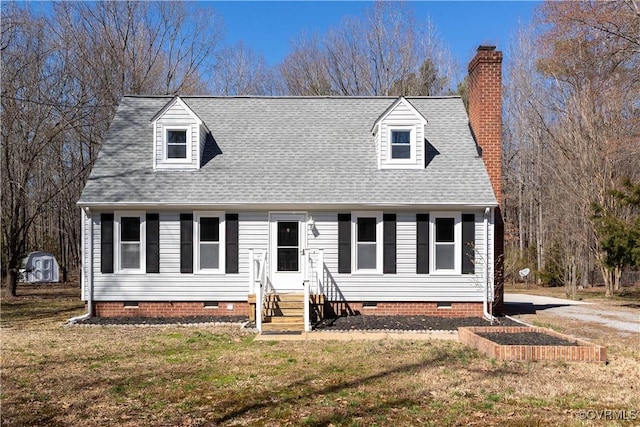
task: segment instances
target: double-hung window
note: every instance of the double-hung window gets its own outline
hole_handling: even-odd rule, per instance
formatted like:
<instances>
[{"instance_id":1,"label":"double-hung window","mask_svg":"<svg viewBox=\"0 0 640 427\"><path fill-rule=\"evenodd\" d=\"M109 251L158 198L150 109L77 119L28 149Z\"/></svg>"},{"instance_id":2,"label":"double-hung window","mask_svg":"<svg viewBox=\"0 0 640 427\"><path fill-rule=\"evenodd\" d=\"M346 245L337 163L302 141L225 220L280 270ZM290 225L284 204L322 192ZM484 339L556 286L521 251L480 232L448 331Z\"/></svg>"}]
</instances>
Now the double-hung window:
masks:
<instances>
[{"instance_id":1,"label":"double-hung window","mask_svg":"<svg viewBox=\"0 0 640 427\"><path fill-rule=\"evenodd\" d=\"M401 165L411 165L415 162L416 156L416 126L394 126L389 128L388 139L388 160L389 162Z\"/></svg>"},{"instance_id":2,"label":"double-hung window","mask_svg":"<svg viewBox=\"0 0 640 427\"><path fill-rule=\"evenodd\" d=\"M461 228L460 213L432 213L433 241L432 272L436 274L460 274L461 268L461 261L460 257L461 247Z\"/></svg>"},{"instance_id":3,"label":"double-hung window","mask_svg":"<svg viewBox=\"0 0 640 427\"><path fill-rule=\"evenodd\" d=\"M119 272L143 272L143 265L145 265L145 245L144 214L136 212L123 212L116 214L116 228L115 232L117 240L116 261L117 268Z\"/></svg>"},{"instance_id":4,"label":"double-hung window","mask_svg":"<svg viewBox=\"0 0 640 427\"><path fill-rule=\"evenodd\" d=\"M411 159L411 130L391 130L391 159Z\"/></svg>"},{"instance_id":5,"label":"double-hung window","mask_svg":"<svg viewBox=\"0 0 640 427\"><path fill-rule=\"evenodd\" d=\"M189 160L189 150L190 146L189 142L190 136L190 132L188 127L167 127L165 133L165 159L169 161L185 161Z\"/></svg>"},{"instance_id":6,"label":"double-hung window","mask_svg":"<svg viewBox=\"0 0 640 427\"><path fill-rule=\"evenodd\" d=\"M382 213L378 212L357 212L352 214L353 234L353 240L355 243L353 246L354 253L352 257L354 261L354 267L352 271L380 273L382 270L382 228L383 224L382 219Z\"/></svg>"},{"instance_id":7,"label":"double-hung window","mask_svg":"<svg viewBox=\"0 0 640 427\"><path fill-rule=\"evenodd\" d=\"M196 262L196 271L203 272L224 272L224 214L213 212L204 212L195 214L195 231L194 236L195 240Z\"/></svg>"}]
</instances>

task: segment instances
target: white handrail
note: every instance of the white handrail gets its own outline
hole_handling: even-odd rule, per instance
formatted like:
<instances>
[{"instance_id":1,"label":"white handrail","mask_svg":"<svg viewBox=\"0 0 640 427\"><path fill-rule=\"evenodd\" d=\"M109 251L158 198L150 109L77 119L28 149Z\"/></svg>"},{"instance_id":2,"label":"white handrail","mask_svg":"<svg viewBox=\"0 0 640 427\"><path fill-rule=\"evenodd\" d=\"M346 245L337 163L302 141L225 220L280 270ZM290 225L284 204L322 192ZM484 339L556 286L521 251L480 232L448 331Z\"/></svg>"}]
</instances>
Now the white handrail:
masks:
<instances>
[{"instance_id":1,"label":"white handrail","mask_svg":"<svg viewBox=\"0 0 640 427\"><path fill-rule=\"evenodd\" d=\"M264 304L264 297L268 286L266 274L266 263L267 255L266 250L261 251L258 255L254 249L249 249L249 292L255 295L255 300L256 304L255 311L255 317L256 327L260 332L262 328L262 308Z\"/></svg>"},{"instance_id":2,"label":"white handrail","mask_svg":"<svg viewBox=\"0 0 640 427\"><path fill-rule=\"evenodd\" d=\"M310 268L311 263L310 257L310 253L305 250L305 256L303 256L303 267L305 272L304 287L304 306L304 328L305 332L309 332L311 328L310 321L310 314L309 310L310 300L310 275L311 277Z\"/></svg>"}]
</instances>

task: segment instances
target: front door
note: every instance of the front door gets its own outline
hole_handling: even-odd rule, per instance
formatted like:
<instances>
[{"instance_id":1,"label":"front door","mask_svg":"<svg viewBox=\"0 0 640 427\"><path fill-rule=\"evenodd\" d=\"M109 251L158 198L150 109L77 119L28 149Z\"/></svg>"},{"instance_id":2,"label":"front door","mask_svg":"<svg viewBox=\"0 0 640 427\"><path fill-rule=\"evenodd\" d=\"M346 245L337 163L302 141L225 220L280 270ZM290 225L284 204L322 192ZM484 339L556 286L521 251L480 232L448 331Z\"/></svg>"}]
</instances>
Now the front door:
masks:
<instances>
[{"instance_id":1,"label":"front door","mask_svg":"<svg viewBox=\"0 0 640 427\"><path fill-rule=\"evenodd\" d=\"M271 214L270 227L270 261L271 281L276 292L303 292L304 268L302 253L306 240L305 230L306 214Z\"/></svg>"}]
</instances>

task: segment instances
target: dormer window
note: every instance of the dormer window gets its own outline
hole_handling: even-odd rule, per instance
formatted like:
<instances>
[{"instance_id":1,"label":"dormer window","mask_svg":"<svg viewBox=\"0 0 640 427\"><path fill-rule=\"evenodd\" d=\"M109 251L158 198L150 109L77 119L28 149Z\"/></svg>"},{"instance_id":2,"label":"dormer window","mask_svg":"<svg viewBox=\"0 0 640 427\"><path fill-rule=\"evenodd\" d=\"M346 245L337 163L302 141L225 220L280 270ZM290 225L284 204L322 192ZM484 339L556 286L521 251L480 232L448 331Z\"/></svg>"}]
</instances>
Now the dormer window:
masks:
<instances>
[{"instance_id":1,"label":"dormer window","mask_svg":"<svg viewBox=\"0 0 640 427\"><path fill-rule=\"evenodd\" d=\"M151 120L153 127L152 133L153 137L153 170L172 170L199 169L201 165L201 160L207 138L210 131L206 125L181 98L175 97L164 106Z\"/></svg>"},{"instance_id":2,"label":"dormer window","mask_svg":"<svg viewBox=\"0 0 640 427\"><path fill-rule=\"evenodd\" d=\"M411 159L411 132L408 130L391 130L391 159Z\"/></svg>"},{"instance_id":3,"label":"dormer window","mask_svg":"<svg viewBox=\"0 0 640 427\"><path fill-rule=\"evenodd\" d=\"M389 128L388 143L389 163L394 164L407 164L411 165L416 163L416 127L407 125L408 126L394 126Z\"/></svg>"},{"instance_id":4,"label":"dormer window","mask_svg":"<svg viewBox=\"0 0 640 427\"><path fill-rule=\"evenodd\" d=\"M169 161L180 162L191 161L189 156L190 152L190 132L188 127L169 127L165 129L164 160Z\"/></svg>"},{"instance_id":5,"label":"dormer window","mask_svg":"<svg viewBox=\"0 0 640 427\"><path fill-rule=\"evenodd\" d=\"M167 142L166 153L167 151L167 159L186 159L187 155L187 129L168 129L166 138Z\"/></svg>"},{"instance_id":6,"label":"dormer window","mask_svg":"<svg viewBox=\"0 0 640 427\"><path fill-rule=\"evenodd\" d=\"M420 169L425 167L425 131L427 120L405 97L400 97L387 108L375 122L371 131L373 136L378 158L378 169Z\"/></svg>"}]
</instances>

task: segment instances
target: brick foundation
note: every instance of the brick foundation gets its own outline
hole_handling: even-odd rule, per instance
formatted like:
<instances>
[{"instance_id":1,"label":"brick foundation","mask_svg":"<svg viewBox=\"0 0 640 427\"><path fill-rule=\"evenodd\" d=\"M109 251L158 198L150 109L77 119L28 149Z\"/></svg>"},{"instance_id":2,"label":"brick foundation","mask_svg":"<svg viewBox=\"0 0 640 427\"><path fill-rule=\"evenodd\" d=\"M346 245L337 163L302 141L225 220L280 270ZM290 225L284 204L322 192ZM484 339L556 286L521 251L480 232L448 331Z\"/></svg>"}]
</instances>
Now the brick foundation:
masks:
<instances>
[{"instance_id":1,"label":"brick foundation","mask_svg":"<svg viewBox=\"0 0 640 427\"><path fill-rule=\"evenodd\" d=\"M366 315L392 316L395 315L415 315L435 317L482 317L483 313L483 304L475 302L452 302L450 307L438 307L438 303L434 302L378 302L375 307L363 306L363 302L343 302L337 303L327 302L329 313L325 313L326 316L337 315L351 315L355 314Z\"/></svg>"},{"instance_id":2,"label":"brick foundation","mask_svg":"<svg viewBox=\"0 0 640 427\"><path fill-rule=\"evenodd\" d=\"M249 312L249 305L247 301L219 302L217 308L204 306L204 302L148 302L140 301L137 307L125 307L123 302L94 302L94 315L97 317L181 317L204 316L248 316ZM233 305L232 309L227 308L229 304Z\"/></svg>"}]
</instances>

